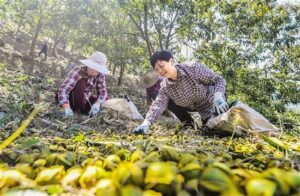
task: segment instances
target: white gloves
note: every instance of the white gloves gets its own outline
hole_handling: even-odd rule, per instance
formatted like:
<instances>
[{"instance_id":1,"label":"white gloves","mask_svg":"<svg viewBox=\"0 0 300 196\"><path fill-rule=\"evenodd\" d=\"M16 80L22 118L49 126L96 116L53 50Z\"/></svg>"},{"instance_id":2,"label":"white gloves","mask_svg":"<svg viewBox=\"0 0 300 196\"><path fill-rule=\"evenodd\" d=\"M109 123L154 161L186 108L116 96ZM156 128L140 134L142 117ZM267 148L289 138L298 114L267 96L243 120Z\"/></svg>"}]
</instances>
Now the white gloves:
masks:
<instances>
[{"instance_id":1,"label":"white gloves","mask_svg":"<svg viewBox=\"0 0 300 196\"><path fill-rule=\"evenodd\" d=\"M215 110L215 112L219 115L225 112L229 109L229 107L227 103L224 99L221 92L217 92L214 94L213 103Z\"/></svg>"},{"instance_id":2,"label":"white gloves","mask_svg":"<svg viewBox=\"0 0 300 196\"><path fill-rule=\"evenodd\" d=\"M148 134L149 132L149 128L151 124L149 120L145 119L142 124L132 130L133 133L136 134Z\"/></svg>"},{"instance_id":3,"label":"white gloves","mask_svg":"<svg viewBox=\"0 0 300 196\"><path fill-rule=\"evenodd\" d=\"M100 103L97 102L93 104L91 108L89 113L89 117L92 117L98 114L100 110Z\"/></svg>"},{"instance_id":4,"label":"white gloves","mask_svg":"<svg viewBox=\"0 0 300 196\"><path fill-rule=\"evenodd\" d=\"M65 108L64 111L64 117L70 117L74 116L74 114L71 108Z\"/></svg>"}]
</instances>

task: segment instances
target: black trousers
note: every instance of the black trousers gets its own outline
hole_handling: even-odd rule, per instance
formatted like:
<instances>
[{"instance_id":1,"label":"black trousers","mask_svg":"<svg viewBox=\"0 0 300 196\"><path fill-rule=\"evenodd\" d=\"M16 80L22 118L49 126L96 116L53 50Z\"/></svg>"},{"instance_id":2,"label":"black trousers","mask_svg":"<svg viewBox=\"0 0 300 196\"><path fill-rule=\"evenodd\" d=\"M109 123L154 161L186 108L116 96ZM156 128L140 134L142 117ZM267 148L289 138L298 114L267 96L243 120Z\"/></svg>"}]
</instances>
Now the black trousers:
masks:
<instances>
[{"instance_id":1,"label":"black trousers","mask_svg":"<svg viewBox=\"0 0 300 196\"><path fill-rule=\"evenodd\" d=\"M173 100L170 99L168 103L168 107L167 107L171 112L175 114L178 119L182 122L184 126L189 126L193 125L193 120L189 113L187 112L192 112L194 111L189 109L181 106L176 105L173 101ZM207 122L209 118L202 120L203 125L205 125Z\"/></svg>"}]
</instances>

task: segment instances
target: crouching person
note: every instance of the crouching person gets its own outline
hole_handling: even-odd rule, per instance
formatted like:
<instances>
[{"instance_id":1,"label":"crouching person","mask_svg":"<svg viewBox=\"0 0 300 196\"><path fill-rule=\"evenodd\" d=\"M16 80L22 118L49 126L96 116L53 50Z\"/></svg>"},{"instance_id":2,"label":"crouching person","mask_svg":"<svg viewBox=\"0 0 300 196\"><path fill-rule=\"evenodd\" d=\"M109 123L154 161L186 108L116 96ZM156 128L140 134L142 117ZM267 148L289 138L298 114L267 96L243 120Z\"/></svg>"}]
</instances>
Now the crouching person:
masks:
<instances>
[{"instance_id":1,"label":"crouching person","mask_svg":"<svg viewBox=\"0 0 300 196\"><path fill-rule=\"evenodd\" d=\"M68 76L64 81L58 90L57 97L58 102L59 106L63 108L65 117L69 117L73 116L75 112L87 114L91 117L96 115L100 110L101 104L106 100L107 94L106 86L105 81L105 76L108 72L106 65L107 59L104 53L98 52L94 52L89 58L84 60L79 61L84 65L73 68L69 73ZM92 93L95 88L98 95L93 95Z\"/></svg>"},{"instance_id":2,"label":"crouching person","mask_svg":"<svg viewBox=\"0 0 300 196\"><path fill-rule=\"evenodd\" d=\"M200 112L202 123L205 124L214 113L220 114L228 110L228 106L225 97L225 85L226 83L224 78L203 65L197 62L190 64L183 63L179 64L175 64L171 53L167 51L158 51L153 54L150 60L153 68L159 75L165 79L160 83L161 87L157 96L146 115L144 122L133 130L134 134L148 133L150 125L156 121L160 117L164 110L168 108L173 113L174 113L181 122L186 125L192 125L193 121L192 118L188 112Z\"/></svg>"},{"instance_id":3,"label":"crouching person","mask_svg":"<svg viewBox=\"0 0 300 196\"><path fill-rule=\"evenodd\" d=\"M163 78L159 76L159 74L153 70L151 70L147 72L147 73L143 75L141 79L140 84L141 87L146 89L146 98L147 104L149 107L153 104L152 103L156 98L161 87L160 84L163 80Z\"/></svg>"}]
</instances>

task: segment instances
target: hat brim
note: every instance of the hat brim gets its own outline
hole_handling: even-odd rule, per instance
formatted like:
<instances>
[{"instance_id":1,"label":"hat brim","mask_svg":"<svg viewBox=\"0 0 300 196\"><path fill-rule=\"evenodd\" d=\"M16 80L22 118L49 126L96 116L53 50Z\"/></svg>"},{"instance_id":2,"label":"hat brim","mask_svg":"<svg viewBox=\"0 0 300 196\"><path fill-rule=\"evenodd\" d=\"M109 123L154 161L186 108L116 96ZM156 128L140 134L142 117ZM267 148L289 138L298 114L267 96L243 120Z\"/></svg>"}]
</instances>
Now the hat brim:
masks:
<instances>
[{"instance_id":1,"label":"hat brim","mask_svg":"<svg viewBox=\"0 0 300 196\"><path fill-rule=\"evenodd\" d=\"M153 70L151 70L149 71L143 75L140 81L140 86L143 88L149 88L153 86L155 84L156 84L159 79L159 74Z\"/></svg>"},{"instance_id":2,"label":"hat brim","mask_svg":"<svg viewBox=\"0 0 300 196\"><path fill-rule=\"evenodd\" d=\"M100 63L95 63L95 62L88 59L83 59L85 60L78 60L82 63L88 67L97 71L100 73L104 74L108 74L109 72L107 68L106 69L106 65L98 64Z\"/></svg>"}]
</instances>

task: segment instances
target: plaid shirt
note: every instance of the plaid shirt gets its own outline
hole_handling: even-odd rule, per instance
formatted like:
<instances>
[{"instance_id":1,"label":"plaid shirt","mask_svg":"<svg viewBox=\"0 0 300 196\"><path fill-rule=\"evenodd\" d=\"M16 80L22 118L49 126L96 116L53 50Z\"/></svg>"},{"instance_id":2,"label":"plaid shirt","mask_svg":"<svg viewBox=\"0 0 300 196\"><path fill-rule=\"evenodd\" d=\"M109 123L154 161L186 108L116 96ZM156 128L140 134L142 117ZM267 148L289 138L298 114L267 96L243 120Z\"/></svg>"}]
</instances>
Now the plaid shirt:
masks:
<instances>
[{"instance_id":1,"label":"plaid shirt","mask_svg":"<svg viewBox=\"0 0 300 196\"><path fill-rule=\"evenodd\" d=\"M179 64L175 66L177 70L178 78L175 82L169 79L166 79L161 82L161 88L158 95L156 99L151 106L145 118L152 123L156 121L158 117L162 114L165 109L167 108L169 99L173 100L175 104L186 108L192 111L197 111L200 113L202 120L209 118L213 112L213 96L215 92L221 92L225 95L225 88L226 82L224 78L203 65L197 62L191 64L189 63Z\"/></svg>"},{"instance_id":2,"label":"plaid shirt","mask_svg":"<svg viewBox=\"0 0 300 196\"><path fill-rule=\"evenodd\" d=\"M85 72L81 67L76 67L70 71L68 76L64 81L60 87L58 91L58 97L60 106L61 105L65 104L69 104L69 95L75 86L77 82L78 81L83 78L87 78L87 82L88 86L84 93L86 94L86 95L85 99L89 98L92 94L92 90L93 90L95 86L97 90L98 100L102 103L106 100L107 94L105 82L105 75L100 73L95 77L88 77Z\"/></svg>"}]
</instances>

